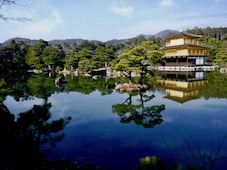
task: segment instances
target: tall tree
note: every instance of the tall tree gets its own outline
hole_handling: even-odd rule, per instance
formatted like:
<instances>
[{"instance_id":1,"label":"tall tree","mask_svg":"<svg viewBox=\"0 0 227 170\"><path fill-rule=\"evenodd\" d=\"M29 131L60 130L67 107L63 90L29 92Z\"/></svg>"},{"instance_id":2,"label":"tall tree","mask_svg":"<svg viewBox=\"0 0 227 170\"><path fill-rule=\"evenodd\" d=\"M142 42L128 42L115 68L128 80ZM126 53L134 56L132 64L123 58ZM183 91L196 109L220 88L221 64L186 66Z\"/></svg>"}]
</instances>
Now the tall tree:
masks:
<instances>
[{"instance_id":1,"label":"tall tree","mask_svg":"<svg viewBox=\"0 0 227 170\"><path fill-rule=\"evenodd\" d=\"M57 46L47 46L43 51L42 55L42 59L46 68L51 69L55 69L57 66L62 68L63 67L63 63L64 53L62 47L59 45L55 45Z\"/></svg>"},{"instance_id":2,"label":"tall tree","mask_svg":"<svg viewBox=\"0 0 227 170\"><path fill-rule=\"evenodd\" d=\"M48 42L47 42L43 40L39 40L37 43L28 47L26 55L26 63L32 68L40 69L44 69L45 67L45 65L42 59L42 55L44 50L48 45Z\"/></svg>"},{"instance_id":3,"label":"tall tree","mask_svg":"<svg viewBox=\"0 0 227 170\"><path fill-rule=\"evenodd\" d=\"M144 74L146 74L148 70L148 66L154 65L158 63L162 62L162 58L163 53L160 49L159 46L151 41L145 41L140 45L128 51L122 52L117 58L118 61L113 68L119 71L123 71L125 74L129 79L129 80L131 84L131 73L135 71L141 75L140 78L140 83L142 83L142 79Z\"/></svg>"},{"instance_id":4,"label":"tall tree","mask_svg":"<svg viewBox=\"0 0 227 170\"><path fill-rule=\"evenodd\" d=\"M11 69L23 69L21 68L25 67L25 48L24 50L22 46L23 44L21 46L13 40L8 44L7 48L8 50L8 55L5 57L8 57L11 67Z\"/></svg>"},{"instance_id":5,"label":"tall tree","mask_svg":"<svg viewBox=\"0 0 227 170\"><path fill-rule=\"evenodd\" d=\"M105 65L105 63L111 63L109 62L113 60L115 55L114 52L113 48L104 46L98 46L97 50L96 51L96 56L95 54L94 59L97 63L98 64L97 67L104 67Z\"/></svg>"}]
</instances>

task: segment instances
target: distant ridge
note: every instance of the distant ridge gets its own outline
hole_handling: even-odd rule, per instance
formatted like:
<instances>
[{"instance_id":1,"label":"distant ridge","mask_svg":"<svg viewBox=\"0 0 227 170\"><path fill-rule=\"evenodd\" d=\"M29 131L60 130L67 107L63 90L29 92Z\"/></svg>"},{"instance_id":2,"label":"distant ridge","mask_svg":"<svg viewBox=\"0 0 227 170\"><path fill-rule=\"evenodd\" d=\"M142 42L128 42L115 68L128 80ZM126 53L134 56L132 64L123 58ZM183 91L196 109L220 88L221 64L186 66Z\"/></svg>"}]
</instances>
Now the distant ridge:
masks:
<instances>
[{"instance_id":1,"label":"distant ridge","mask_svg":"<svg viewBox=\"0 0 227 170\"><path fill-rule=\"evenodd\" d=\"M75 44L79 45L81 42L85 40L86 39L82 39L78 38L79 39L73 39L57 40L53 40L47 41L51 44L59 44L63 46L66 44L70 46L73 46ZM169 29L161 31L156 34L152 35L147 35L141 34L136 37L143 36L147 39L153 37L158 38L162 38L173 33L177 32L179 31L174 30L169 30ZM37 43L38 40L32 40L32 39L16 37L8 40L2 43L3 46L7 46L10 42L10 41L14 40L16 43L23 42L27 44L33 44ZM137 38L135 37L131 37L133 38L123 39L115 39L104 42L107 44L115 45L119 44L123 44L128 41L129 41L134 38ZM96 42L100 42L102 41L94 40L90 40L89 41Z\"/></svg>"},{"instance_id":2,"label":"distant ridge","mask_svg":"<svg viewBox=\"0 0 227 170\"><path fill-rule=\"evenodd\" d=\"M154 37L155 38L163 38L169 35L173 34L180 31L175 30L172 30L166 29L167 30L163 30L153 35L149 35L141 34L135 37L134 38L142 36L144 36L146 39ZM115 45L118 44L122 44L132 39L133 38L128 38L130 39L121 39L117 40L117 39L110 40L105 43Z\"/></svg>"},{"instance_id":3,"label":"distant ridge","mask_svg":"<svg viewBox=\"0 0 227 170\"><path fill-rule=\"evenodd\" d=\"M175 30L171 30L167 29L168 30L164 30L159 32L154 35L155 38L163 38L172 34L179 32L180 31Z\"/></svg>"},{"instance_id":4,"label":"distant ridge","mask_svg":"<svg viewBox=\"0 0 227 170\"><path fill-rule=\"evenodd\" d=\"M163 30L153 35L149 35L141 34L136 37L143 36L146 38L146 39L154 37L155 38L163 38L174 33L178 32L180 31L165 29L167 30Z\"/></svg>"},{"instance_id":5,"label":"distant ridge","mask_svg":"<svg viewBox=\"0 0 227 170\"><path fill-rule=\"evenodd\" d=\"M82 39L67 39L63 40L55 40L47 41L51 44L58 44L63 45L67 43L69 46L73 46L74 44L78 44L77 45L81 43L81 42L85 40Z\"/></svg>"},{"instance_id":6,"label":"distant ridge","mask_svg":"<svg viewBox=\"0 0 227 170\"><path fill-rule=\"evenodd\" d=\"M15 38L10 39L2 43L3 46L7 46L13 39L16 43L23 42L26 44L33 44L37 43L38 40L34 40L26 38L15 37Z\"/></svg>"}]
</instances>

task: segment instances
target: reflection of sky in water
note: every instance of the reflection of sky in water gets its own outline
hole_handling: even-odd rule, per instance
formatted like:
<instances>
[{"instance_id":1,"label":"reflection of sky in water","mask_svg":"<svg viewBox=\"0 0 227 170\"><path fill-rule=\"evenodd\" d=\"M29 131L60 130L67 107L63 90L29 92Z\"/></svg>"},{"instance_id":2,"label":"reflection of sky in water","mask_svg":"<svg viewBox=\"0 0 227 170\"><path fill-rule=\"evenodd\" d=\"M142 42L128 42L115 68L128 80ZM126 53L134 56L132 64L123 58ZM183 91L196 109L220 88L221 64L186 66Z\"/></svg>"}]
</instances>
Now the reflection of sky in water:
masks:
<instances>
[{"instance_id":1,"label":"reflection of sky in water","mask_svg":"<svg viewBox=\"0 0 227 170\"><path fill-rule=\"evenodd\" d=\"M65 157L78 160L78 162L84 162L88 161L98 165L103 165L109 169L119 169L119 167L127 169L139 164L139 158L149 155L155 155L171 160L171 155L167 148L168 144L174 157L179 163L183 162L193 164L192 157L182 135L189 141L189 135L192 135L191 141L192 150L196 152L192 140L193 139L200 144L201 150L210 149L212 144L212 150L214 154L217 148L219 140L223 138L226 131L227 123L227 99L212 99L206 100L202 98L189 101L181 105L174 101L163 98L166 95L160 91L154 91L156 97L144 104L146 106L159 105L164 104L167 108L161 113L164 120L161 124L157 125L153 128L147 129L136 125L132 122L128 124L120 123L120 119L117 114L112 113L112 105L122 103L128 98L128 94L119 94L114 92L109 95L101 96L99 92L94 92L88 95L75 92L65 93L55 93L47 100L52 103L51 113L53 114L52 119L57 119L60 117L70 116L74 119L65 127L64 132L66 135L63 141L57 145L52 154L49 158L58 158ZM40 104L44 101L39 99L28 101L15 102L10 96L4 102L11 112L16 114L25 110L31 109L33 104ZM227 140L219 156L227 155ZM132 96L133 103L137 97ZM148 96L154 92L147 92Z\"/></svg>"},{"instance_id":2,"label":"reflection of sky in water","mask_svg":"<svg viewBox=\"0 0 227 170\"><path fill-rule=\"evenodd\" d=\"M43 99L39 99L35 98L34 99L21 101L21 99L19 102L15 101L13 97L10 96L9 95L3 103L6 105L10 112L14 114L17 119L18 114L26 111L32 108L34 104L35 105L38 105L43 104Z\"/></svg>"}]
</instances>

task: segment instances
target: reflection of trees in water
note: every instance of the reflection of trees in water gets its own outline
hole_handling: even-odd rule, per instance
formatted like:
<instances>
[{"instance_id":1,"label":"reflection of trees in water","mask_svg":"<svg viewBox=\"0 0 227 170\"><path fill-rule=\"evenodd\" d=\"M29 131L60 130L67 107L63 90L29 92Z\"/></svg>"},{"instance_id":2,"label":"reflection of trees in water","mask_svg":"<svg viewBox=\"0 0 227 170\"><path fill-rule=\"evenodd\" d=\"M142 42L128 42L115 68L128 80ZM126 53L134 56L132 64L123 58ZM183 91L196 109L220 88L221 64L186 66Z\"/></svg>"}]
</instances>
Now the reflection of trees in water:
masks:
<instances>
[{"instance_id":1,"label":"reflection of trees in water","mask_svg":"<svg viewBox=\"0 0 227 170\"><path fill-rule=\"evenodd\" d=\"M199 95L204 97L204 98L208 100L208 99L213 98L227 98L227 76L217 71L215 72L210 72L207 77L208 83L206 88L199 91Z\"/></svg>"},{"instance_id":2,"label":"reflection of trees in water","mask_svg":"<svg viewBox=\"0 0 227 170\"><path fill-rule=\"evenodd\" d=\"M129 96L122 104L117 104L112 106L112 108L113 112L118 114L119 117L120 115L121 120L119 120L123 123L127 123L134 122L138 125L141 125L146 128L151 128L158 124L159 124L163 121L161 113L164 109L165 111L165 107L164 105L160 105L148 106L145 107L145 103L150 101L151 100L156 96L153 95L149 96L145 94L141 93L139 94L140 98L138 99L137 100L138 104L133 104L132 100L132 96L130 93Z\"/></svg>"},{"instance_id":3,"label":"reflection of trees in water","mask_svg":"<svg viewBox=\"0 0 227 170\"><path fill-rule=\"evenodd\" d=\"M56 74L49 78L47 74L29 74L4 74L0 75L0 101L4 101L8 95L12 96L17 101L22 100L26 100L31 99L35 97L40 98L47 100L52 94L62 92L79 92L85 94L89 94L95 91L99 91L102 95L111 94L113 91L115 79L108 79L105 77L98 76L94 77L81 77L69 76L63 77L64 83L59 83L56 87L55 80Z\"/></svg>"},{"instance_id":4,"label":"reflection of trees in water","mask_svg":"<svg viewBox=\"0 0 227 170\"><path fill-rule=\"evenodd\" d=\"M0 169L5 169L9 168L14 169L39 169L42 163L46 153L59 141L63 139L64 135L63 133L59 133L69 122L72 117L62 118L58 120L48 121L51 117L51 113L49 111L51 104L49 103L45 103L39 106L35 105L32 109L20 114L16 122L14 119L14 115L10 113L6 107L1 103L0 106L0 131L2 136L0 142Z\"/></svg>"},{"instance_id":5,"label":"reflection of trees in water","mask_svg":"<svg viewBox=\"0 0 227 170\"><path fill-rule=\"evenodd\" d=\"M66 89L68 91L74 91L79 92L85 94L89 94L97 90L98 91L103 95L110 94L112 93L114 84L114 80L105 78L106 77L95 76L97 77L66 77L65 79L67 80Z\"/></svg>"},{"instance_id":6,"label":"reflection of trees in water","mask_svg":"<svg viewBox=\"0 0 227 170\"><path fill-rule=\"evenodd\" d=\"M0 74L0 101L4 101L5 97L8 95L9 95L13 96L16 101L19 101L20 98L24 99L28 99L29 97L28 92L27 79L27 75L26 73L19 75L21 74L16 74L10 73L12 74Z\"/></svg>"}]
</instances>

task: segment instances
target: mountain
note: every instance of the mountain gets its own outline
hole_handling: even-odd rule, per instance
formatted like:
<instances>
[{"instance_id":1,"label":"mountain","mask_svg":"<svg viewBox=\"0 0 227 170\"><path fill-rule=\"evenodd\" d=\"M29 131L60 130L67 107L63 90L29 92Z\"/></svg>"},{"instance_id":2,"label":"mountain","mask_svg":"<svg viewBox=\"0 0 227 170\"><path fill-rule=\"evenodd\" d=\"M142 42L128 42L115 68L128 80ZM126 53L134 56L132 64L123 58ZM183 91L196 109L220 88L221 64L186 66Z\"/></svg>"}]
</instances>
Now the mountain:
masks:
<instances>
[{"instance_id":1,"label":"mountain","mask_svg":"<svg viewBox=\"0 0 227 170\"><path fill-rule=\"evenodd\" d=\"M48 42L51 44L55 44L53 45L60 44L62 46L64 46L66 44L70 46L73 46L74 44L78 44L77 45L81 43L81 42L85 40L81 39L66 39L64 40L52 40Z\"/></svg>"},{"instance_id":2,"label":"mountain","mask_svg":"<svg viewBox=\"0 0 227 170\"><path fill-rule=\"evenodd\" d=\"M164 30L159 32L154 35L155 38L163 38L177 32L180 32L176 30L172 30L166 29L168 30Z\"/></svg>"},{"instance_id":3,"label":"mountain","mask_svg":"<svg viewBox=\"0 0 227 170\"><path fill-rule=\"evenodd\" d=\"M123 44L129 40L131 39L114 39L112 40L107 41L104 43L112 45Z\"/></svg>"},{"instance_id":4,"label":"mountain","mask_svg":"<svg viewBox=\"0 0 227 170\"><path fill-rule=\"evenodd\" d=\"M173 30L166 29L168 30L163 30L153 35L149 35L141 34L135 37L134 38L137 38L141 36L144 36L146 39L154 37L155 38L163 38L171 34L178 32L179 31ZM120 44L124 44L124 43L129 41L133 39L133 38L128 38L130 39L121 39L117 40L117 39L110 40L105 43L109 44L114 45Z\"/></svg>"},{"instance_id":5,"label":"mountain","mask_svg":"<svg viewBox=\"0 0 227 170\"><path fill-rule=\"evenodd\" d=\"M26 38L23 38L18 37L14 38L7 40L1 44L4 46L6 46L13 40L17 43L24 42L26 44L33 44L37 43L38 40L34 40Z\"/></svg>"},{"instance_id":6,"label":"mountain","mask_svg":"<svg viewBox=\"0 0 227 170\"><path fill-rule=\"evenodd\" d=\"M141 34L136 37L125 39L115 39L107 41L104 43L112 45L123 44L127 42L129 42L134 38L138 38L139 36L143 36L147 39L153 37L158 38L162 38L173 33L178 32L175 30L167 30L169 29L158 32L158 33L153 35L149 35ZM59 44L64 47L66 46L70 46L71 47L75 44L80 44L85 39L67 39L63 40L55 40L47 41L51 44ZM10 41L14 40L16 43L23 42L29 44L33 44L37 43L38 40L33 40L25 38L15 37L17 38L13 38L6 41L1 45L6 46L10 43ZM91 40L91 42L101 42L96 40L95 40Z\"/></svg>"}]
</instances>

